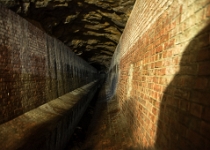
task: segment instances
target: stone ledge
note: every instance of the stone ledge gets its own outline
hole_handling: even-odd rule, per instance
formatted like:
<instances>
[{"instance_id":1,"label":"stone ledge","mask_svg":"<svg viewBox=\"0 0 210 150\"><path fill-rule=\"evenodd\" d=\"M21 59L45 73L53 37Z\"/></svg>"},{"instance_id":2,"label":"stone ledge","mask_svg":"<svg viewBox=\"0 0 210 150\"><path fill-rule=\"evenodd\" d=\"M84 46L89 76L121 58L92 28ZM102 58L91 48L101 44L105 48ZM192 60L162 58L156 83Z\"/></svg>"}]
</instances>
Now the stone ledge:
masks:
<instances>
[{"instance_id":1,"label":"stone ledge","mask_svg":"<svg viewBox=\"0 0 210 150\"><path fill-rule=\"evenodd\" d=\"M90 83L60 97L51 101L32 110L12 120L0 125L0 145L1 149L7 150L22 149L46 149L48 147L52 147L48 144L56 144L53 149L58 149L60 148L57 143L61 142L68 139L58 139L59 137L54 138L57 139L52 143L49 141L48 136L54 132L54 130L60 131L65 133L69 132L69 137L73 130L76 125L89 102L97 88L97 81L95 81ZM59 129L59 123L61 126L66 125L66 129L62 127ZM43 141L48 139L48 143L43 144ZM42 147L36 146L42 143ZM65 124L67 120L68 124Z\"/></svg>"}]
</instances>

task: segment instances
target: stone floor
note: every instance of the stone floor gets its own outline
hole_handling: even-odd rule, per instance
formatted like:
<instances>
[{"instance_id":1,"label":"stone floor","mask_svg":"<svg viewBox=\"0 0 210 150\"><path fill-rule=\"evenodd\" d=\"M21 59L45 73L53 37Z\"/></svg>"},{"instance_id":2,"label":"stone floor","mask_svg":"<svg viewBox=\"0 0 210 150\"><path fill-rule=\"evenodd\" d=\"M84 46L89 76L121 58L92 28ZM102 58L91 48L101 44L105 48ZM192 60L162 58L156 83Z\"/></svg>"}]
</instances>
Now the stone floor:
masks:
<instances>
[{"instance_id":1,"label":"stone floor","mask_svg":"<svg viewBox=\"0 0 210 150\"><path fill-rule=\"evenodd\" d=\"M85 140L80 143L79 145L69 148L68 150L136 150L136 148L133 148L133 143L129 135L128 128L126 124L126 121L122 116L120 112L120 107L119 109L118 104L115 98L111 98L108 91L107 91L105 86L104 86L99 93L98 99L94 112L91 123L90 123Z\"/></svg>"}]
</instances>

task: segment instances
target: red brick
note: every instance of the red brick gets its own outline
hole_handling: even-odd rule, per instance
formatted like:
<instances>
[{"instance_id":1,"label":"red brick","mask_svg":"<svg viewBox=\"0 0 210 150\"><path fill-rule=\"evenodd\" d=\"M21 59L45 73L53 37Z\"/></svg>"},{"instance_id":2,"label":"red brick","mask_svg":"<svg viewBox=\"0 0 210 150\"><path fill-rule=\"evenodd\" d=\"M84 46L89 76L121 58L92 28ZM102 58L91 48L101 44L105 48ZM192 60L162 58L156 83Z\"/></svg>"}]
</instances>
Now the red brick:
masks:
<instances>
[{"instance_id":1,"label":"red brick","mask_svg":"<svg viewBox=\"0 0 210 150\"><path fill-rule=\"evenodd\" d=\"M189 111L190 107L190 103L187 101L182 99L180 100L179 101L179 108L185 111Z\"/></svg>"},{"instance_id":2,"label":"red brick","mask_svg":"<svg viewBox=\"0 0 210 150\"><path fill-rule=\"evenodd\" d=\"M201 119L197 117L191 116L190 114L189 119L190 117L190 122L188 128L198 133L200 132L201 123Z\"/></svg>"},{"instance_id":3,"label":"red brick","mask_svg":"<svg viewBox=\"0 0 210 150\"><path fill-rule=\"evenodd\" d=\"M204 138L197 133L191 130L188 130L186 134L186 136L192 144L193 145L197 148L202 149L204 149L205 145L205 141Z\"/></svg>"},{"instance_id":4,"label":"red brick","mask_svg":"<svg viewBox=\"0 0 210 150\"><path fill-rule=\"evenodd\" d=\"M190 113L195 116L201 118L202 111L203 109L202 105L197 104L195 103L191 103L190 106Z\"/></svg>"},{"instance_id":5,"label":"red brick","mask_svg":"<svg viewBox=\"0 0 210 150\"><path fill-rule=\"evenodd\" d=\"M210 58L210 50L208 49L204 49L200 51L199 50L197 57L197 61L202 61L209 60Z\"/></svg>"},{"instance_id":6,"label":"red brick","mask_svg":"<svg viewBox=\"0 0 210 150\"><path fill-rule=\"evenodd\" d=\"M184 75L177 75L173 80L171 84L178 87L182 88L186 87L191 88L193 85L194 87L194 79L195 81L194 76Z\"/></svg>"},{"instance_id":7,"label":"red brick","mask_svg":"<svg viewBox=\"0 0 210 150\"><path fill-rule=\"evenodd\" d=\"M132 45L132 40L144 41L139 44L138 53L139 57L135 57L136 54L130 55L135 62L141 61L142 63L138 65L140 71L135 73L135 82L139 81L138 88L134 85L133 90L133 98L140 97L140 103L145 107L139 108L140 127L143 132L146 145L155 139L151 139L154 135L153 130L151 131L150 127L152 128L157 120L162 120L157 122L158 126L157 144L159 144L161 148L159 149L178 149L182 150L189 149L193 150L198 149L206 149L206 142L209 138L209 113L210 103L209 99L210 95L209 88L210 85L208 77L210 68L209 69L210 63L208 62L210 58L209 49L210 39L208 21L206 18L210 17L209 10L210 6L205 7L206 0L196 1L196 3L192 0L188 6L186 5L187 1L181 4L177 1L173 1L172 5L157 18L150 27L144 29L144 23L134 25L135 27L135 33L130 30L131 34L127 32L126 34L135 37L136 39L129 38ZM147 22L148 16L144 16L137 10L132 23L135 24L136 19L140 13L143 21ZM128 60L123 60L123 66L131 62ZM149 1L145 1L144 7L148 7ZM202 27L207 26L204 30L199 31ZM121 83L121 87L123 84L127 85L126 81ZM198 10L194 13L194 8ZM142 28L140 33L138 28ZM125 46L127 52L129 48ZM206 124L201 123L205 121ZM144 13L148 13L146 10ZM144 33L142 36L142 30ZM173 147L174 144L176 148Z\"/></svg>"},{"instance_id":8,"label":"red brick","mask_svg":"<svg viewBox=\"0 0 210 150\"><path fill-rule=\"evenodd\" d=\"M198 69L198 66L196 65L182 65L184 66L180 66L180 70L179 70L178 74L190 75L194 75L197 74ZM202 67L199 68L200 70L201 68Z\"/></svg>"},{"instance_id":9,"label":"red brick","mask_svg":"<svg viewBox=\"0 0 210 150\"><path fill-rule=\"evenodd\" d=\"M200 75L210 75L210 61L206 61L208 62L203 62L199 64L199 68L198 73Z\"/></svg>"},{"instance_id":10,"label":"red brick","mask_svg":"<svg viewBox=\"0 0 210 150\"><path fill-rule=\"evenodd\" d=\"M208 106L210 106L210 100L209 102L210 93L208 91L204 91L200 92L202 91L193 90L191 94L191 96L190 100L197 103Z\"/></svg>"},{"instance_id":11,"label":"red brick","mask_svg":"<svg viewBox=\"0 0 210 150\"><path fill-rule=\"evenodd\" d=\"M162 67L162 61L159 61L155 63L155 67L158 68Z\"/></svg>"},{"instance_id":12,"label":"red brick","mask_svg":"<svg viewBox=\"0 0 210 150\"><path fill-rule=\"evenodd\" d=\"M160 74L158 74L162 76L166 74L166 68L162 68L160 71Z\"/></svg>"},{"instance_id":13,"label":"red brick","mask_svg":"<svg viewBox=\"0 0 210 150\"><path fill-rule=\"evenodd\" d=\"M152 112L155 116L159 114L157 114L157 109L154 107L153 106Z\"/></svg>"},{"instance_id":14,"label":"red brick","mask_svg":"<svg viewBox=\"0 0 210 150\"><path fill-rule=\"evenodd\" d=\"M0 106L4 103L4 98L7 98L7 104L3 106L6 108L7 112L1 119L0 124L2 120L7 121L24 113L29 110L39 106L44 103L57 97L63 94L83 85L92 80L94 69L90 66L84 62L81 62L81 59L77 58L71 53L67 47L47 35L42 31L35 27L31 24L26 22L26 20L22 19L17 15L9 11L4 14L5 8L0 8L0 17L4 24L3 26L0 22L0 39L1 43L0 50L1 55L4 59L0 59L0 70L5 70L3 77L1 73L2 82L6 85L1 91L5 92L1 99ZM79 80L74 77L74 82L71 81L72 79L65 80L65 82L60 82L65 79L57 69L57 72L60 78L58 81L60 86L57 88L54 78L55 78L53 72L56 72L54 64L45 65L50 60L55 61L54 55L50 55L50 53L54 53L57 57L56 58L56 62L63 66L62 72L66 75L72 74L73 71L72 66L68 60L74 58L75 65L78 64L78 67L76 70L77 75L85 78L86 74L82 73L81 71L85 72L79 65L87 66L83 69L89 69L89 79L85 80ZM67 56L70 58L65 57L61 60L60 51L58 55L57 53L61 48L63 55ZM6 37L1 36L3 30L8 31L8 34L5 34L8 39L2 39ZM68 73L66 73L66 65L72 68L68 68ZM48 45L49 57L47 53L46 45ZM22 46L23 48L24 46L27 52L23 52ZM24 42L18 39L28 39ZM2 18L2 14L8 21L7 23L4 18ZM17 24L11 25L13 20ZM15 35L11 32L15 31L17 33ZM52 74L48 74L49 70ZM10 47L6 46L10 44ZM26 74L20 74L21 72ZM27 100L27 103L24 101Z\"/></svg>"},{"instance_id":15,"label":"red brick","mask_svg":"<svg viewBox=\"0 0 210 150\"><path fill-rule=\"evenodd\" d=\"M178 146L182 149L180 150L186 150L188 149L193 150L191 149L192 145L188 140L187 142L187 139L181 136L178 138L178 144L179 142Z\"/></svg>"},{"instance_id":16,"label":"red brick","mask_svg":"<svg viewBox=\"0 0 210 150\"><path fill-rule=\"evenodd\" d=\"M178 56L174 57L173 58L173 65L179 65L180 61L180 57Z\"/></svg>"},{"instance_id":17,"label":"red brick","mask_svg":"<svg viewBox=\"0 0 210 150\"><path fill-rule=\"evenodd\" d=\"M199 46L202 48L209 45L210 44L209 39L209 33L205 33L199 36Z\"/></svg>"},{"instance_id":18,"label":"red brick","mask_svg":"<svg viewBox=\"0 0 210 150\"><path fill-rule=\"evenodd\" d=\"M169 96L167 96L166 100L167 98L167 104L171 105L172 106L178 107L179 101L179 99L175 97Z\"/></svg>"},{"instance_id":19,"label":"red brick","mask_svg":"<svg viewBox=\"0 0 210 150\"><path fill-rule=\"evenodd\" d=\"M194 89L203 89L207 88L208 82L209 82L207 78L203 77L199 77L201 78L197 78L195 81Z\"/></svg>"}]
</instances>

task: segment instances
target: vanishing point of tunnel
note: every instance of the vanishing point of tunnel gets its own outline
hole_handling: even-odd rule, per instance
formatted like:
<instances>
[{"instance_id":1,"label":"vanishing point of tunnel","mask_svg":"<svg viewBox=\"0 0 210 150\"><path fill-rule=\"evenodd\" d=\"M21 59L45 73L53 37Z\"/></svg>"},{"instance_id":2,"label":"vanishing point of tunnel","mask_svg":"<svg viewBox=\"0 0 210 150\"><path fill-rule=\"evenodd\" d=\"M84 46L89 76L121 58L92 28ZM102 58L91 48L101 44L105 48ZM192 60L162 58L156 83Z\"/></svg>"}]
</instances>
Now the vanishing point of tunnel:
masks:
<instances>
[{"instance_id":1,"label":"vanishing point of tunnel","mask_svg":"<svg viewBox=\"0 0 210 150\"><path fill-rule=\"evenodd\" d=\"M0 146L2 150L210 150L210 145L210 4L210 0L0 0Z\"/></svg>"}]
</instances>

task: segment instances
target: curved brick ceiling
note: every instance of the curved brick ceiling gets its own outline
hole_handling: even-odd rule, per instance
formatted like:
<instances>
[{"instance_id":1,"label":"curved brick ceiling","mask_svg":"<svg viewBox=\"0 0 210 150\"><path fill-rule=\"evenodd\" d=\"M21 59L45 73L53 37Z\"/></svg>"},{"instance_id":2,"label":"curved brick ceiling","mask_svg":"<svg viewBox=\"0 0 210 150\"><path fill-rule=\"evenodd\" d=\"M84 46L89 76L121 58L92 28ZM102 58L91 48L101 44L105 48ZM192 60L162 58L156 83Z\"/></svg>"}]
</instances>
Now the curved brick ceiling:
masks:
<instances>
[{"instance_id":1,"label":"curved brick ceiling","mask_svg":"<svg viewBox=\"0 0 210 150\"><path fill-rule=\"evenodd\" d=\"M95 67L100 70L108 68L110 63L111 58L117 45L119 39L122 33L135 1L136 0L6 0L0 2L2 4L24 17L29 21L52 36L56 37L62 41L72 49L75 53L83 58Z\"/></svg>"}]
</instances>

